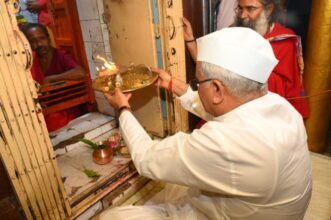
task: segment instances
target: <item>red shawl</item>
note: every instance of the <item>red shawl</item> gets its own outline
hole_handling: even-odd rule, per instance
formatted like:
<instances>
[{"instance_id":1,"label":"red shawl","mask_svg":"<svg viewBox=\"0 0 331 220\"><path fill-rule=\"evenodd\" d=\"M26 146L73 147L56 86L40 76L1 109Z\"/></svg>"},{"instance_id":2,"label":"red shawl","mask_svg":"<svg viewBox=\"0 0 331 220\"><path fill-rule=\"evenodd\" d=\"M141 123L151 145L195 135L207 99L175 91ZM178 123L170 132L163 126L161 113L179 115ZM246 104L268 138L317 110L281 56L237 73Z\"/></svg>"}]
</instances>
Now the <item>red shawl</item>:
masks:
<instances>
[{"instance_id":1,"label":"red shawl","mask_svg":"<svg viewBox=\"0 0 331 220\"><path fill-rule=\"evenodd\" d=\"M301 45L300 38L295 35L293 31L283 26L276 22L272 31L264 36L265 38L269 40L273 49L275 55L279 62L277 66L274 69L268 80L268 87L269 91L274 92L282 96L288 100L296 109L302 116L303 118L307 118L309 115L309 110L307 100L303 98L299 98L304 95L304 90L302 80L303 64L301 50Z\"/></svg>"}]
</instances>

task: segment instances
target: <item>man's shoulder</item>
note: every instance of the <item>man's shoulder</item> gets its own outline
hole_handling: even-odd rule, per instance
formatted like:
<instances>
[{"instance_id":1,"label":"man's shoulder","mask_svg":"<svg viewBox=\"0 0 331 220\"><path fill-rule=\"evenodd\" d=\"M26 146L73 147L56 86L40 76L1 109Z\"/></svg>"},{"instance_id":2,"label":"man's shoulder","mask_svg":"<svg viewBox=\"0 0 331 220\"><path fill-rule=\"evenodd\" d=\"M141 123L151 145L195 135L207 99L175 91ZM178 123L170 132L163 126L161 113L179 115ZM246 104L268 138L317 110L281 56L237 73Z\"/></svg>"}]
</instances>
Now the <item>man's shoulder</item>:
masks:
<instances>
[{"instance_id":1,"label":"man's shoulder","mask_svg":"<svg viewBox=\"0 0 331 220\"><path fill-rule=\"evenodd\" d=\"M54 52L53 54L56 59L61 59L65 60L69 59L70 60L74 60L74 58L71 53L66 50L62 48L54 48Z\"/></svg>"},{"instance_id":2,"label":"man's shoulder","mask_svg":"<svg viewBox=\"0 0 331 220\"><path fill-rule=\"evenodd\" d=\"M281 24L277 22L276 22L273 29L270 33L266 34L265 37L266 39L277 36L282 35L295 35L295 32L291 29L287 27L286 27Z\"/></svg>"},{"instance_id":3,"label":"man's shoulder","mask_svg":"<svg viewBox=\"0 0 331 220\"><path fill-rule=\"evenodd\" d=\"M68 53L65 49L61 48L54 48L54 54L62 56L65 55L70 55L71 57L70 53Z\"/></svg>"},{"instance_id":4,"label":"man's shoulder","mask_svg":"<svg viewBox=\"0 0 331 220\"><path fill-rule=\"evenodd\" d=\"M277 26L277 29L280 33L285 34L291 34L295 35L295 33L291 28L283 26L283 25L277 22L275 24L275 29Z\"/></svg>"},{"instance_id":5,"label":"man's shoulder","mask_svg":"<svg viewBox=\"0 0 331 220\"><path fill-rule=\"evenodd\" d=\"M54 48L53 53L53 59L54 59L56 63L60 63L67 68L73 68L78 65L73 57L69 52L64 49L60 48Z\"/></svg>"}]
</instances>

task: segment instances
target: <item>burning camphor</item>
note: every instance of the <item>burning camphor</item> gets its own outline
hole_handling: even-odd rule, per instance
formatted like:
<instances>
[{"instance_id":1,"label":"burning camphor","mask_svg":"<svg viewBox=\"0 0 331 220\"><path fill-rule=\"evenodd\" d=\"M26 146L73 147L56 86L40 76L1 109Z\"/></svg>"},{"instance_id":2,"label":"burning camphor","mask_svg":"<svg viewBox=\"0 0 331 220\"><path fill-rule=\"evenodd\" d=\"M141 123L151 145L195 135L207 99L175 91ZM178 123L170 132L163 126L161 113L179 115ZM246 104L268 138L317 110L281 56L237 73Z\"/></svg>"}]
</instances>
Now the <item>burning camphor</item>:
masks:
<instances>
[{"instance_id":1,"label":"burning camphor","mask_svg":"<svg viewBox=\"0 0 331 220\"><path fill-rule=\"evenodd\" d=\"M100 78L101 76L110 75L116 74L115 81L115 87L121 87L123 84L123 80L119 72L119 70L115 64L115 63L107 61L105 58L99 55L97 55L96 58L104 62L103 67L102 65L101 70L105 70L106 71L101 71L99 72L99 68L98 67L96 68L99 73L99 74Z\"/></svg>"}]
</instances>

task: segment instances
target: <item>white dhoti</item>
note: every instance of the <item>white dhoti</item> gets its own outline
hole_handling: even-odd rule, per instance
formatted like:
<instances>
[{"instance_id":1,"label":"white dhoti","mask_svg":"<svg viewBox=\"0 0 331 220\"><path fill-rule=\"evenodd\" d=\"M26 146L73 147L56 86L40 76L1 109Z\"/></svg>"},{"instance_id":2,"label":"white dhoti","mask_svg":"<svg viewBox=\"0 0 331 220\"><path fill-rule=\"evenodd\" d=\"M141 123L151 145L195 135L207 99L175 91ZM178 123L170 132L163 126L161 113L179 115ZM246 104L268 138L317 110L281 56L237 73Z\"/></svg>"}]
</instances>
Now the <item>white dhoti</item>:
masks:
<instances>
[{"instance_id":1,"label":"white dhoti","mask_svg":"<svg viewBox=\"0 0 331 220\"><path fill-rule=\"evenodd\" d=\"M202 213L196 211L191 205L188 201L187 196L187 188L179 185L167 184L164 190L155 195L152 199L142 206L127 206L112 208L106 210L100 215L99 219L102 220L155 220L196 220L207 219Z\"/></svg>"}]
</instances>

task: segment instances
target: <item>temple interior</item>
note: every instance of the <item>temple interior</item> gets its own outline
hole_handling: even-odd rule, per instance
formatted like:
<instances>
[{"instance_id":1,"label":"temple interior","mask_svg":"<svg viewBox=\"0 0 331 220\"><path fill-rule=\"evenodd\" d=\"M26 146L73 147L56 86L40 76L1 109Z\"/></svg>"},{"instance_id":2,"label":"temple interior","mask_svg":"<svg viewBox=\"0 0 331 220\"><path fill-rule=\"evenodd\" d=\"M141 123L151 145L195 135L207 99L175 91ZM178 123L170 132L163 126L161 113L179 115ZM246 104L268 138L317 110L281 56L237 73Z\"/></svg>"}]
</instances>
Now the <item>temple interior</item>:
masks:
<instances>
[{"instance_id":1,"label":"temple interior","mask_svg":"<svg viewBox=\"0 0 331 220\"><path fill-rule=\"evenodd\" d=\"M119 111L112 107L103 93L109 92L110 84L115 87L124 80L125 89L132 94L130 101L132 113L153 140L162 140L178 132L192 132L201 119L183 109L172 93L153 85L157 78L149 67L157 67L167 70L175 78L187 82L195 77L195 63L190 55L183 37L183 16L190 21L196 39L218 30L219 7L225 0L184 0L180 1L166 0L57 0L34 1L45 3L49 23L45 26L49 34L51 47L62 49L71 55L84 74L82 78L62 80L41 84L33 76L35 54L23 30L30 24L42 23L42 13L34 11L29 4L35 0L0 0L0 47L0 105L1 109L0 122L0 189L0 219L99 219L99 214L108 209L126 205L142 205L154 199L166 186L166 182L145 177L138 173L120 130ZM283 23L301 37L304 66L301 76L305 91L303 99L307 100L310 112L304 123L308 138L308 146L312 165L313 185L312 195L304 220L331 220L331 214L331 70L331 18L331 0L282 0L285 11ZM144 65L143 74L118 80L119 74L105 82L95 84L103 75L113 71L133 71ZM56 116L57 113L80 108L78 115L63 122L65 116ZM105 144L111 155L106 162L101 154L97 155L95 149Z\"/></svg>"}]
</instances>

